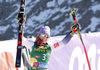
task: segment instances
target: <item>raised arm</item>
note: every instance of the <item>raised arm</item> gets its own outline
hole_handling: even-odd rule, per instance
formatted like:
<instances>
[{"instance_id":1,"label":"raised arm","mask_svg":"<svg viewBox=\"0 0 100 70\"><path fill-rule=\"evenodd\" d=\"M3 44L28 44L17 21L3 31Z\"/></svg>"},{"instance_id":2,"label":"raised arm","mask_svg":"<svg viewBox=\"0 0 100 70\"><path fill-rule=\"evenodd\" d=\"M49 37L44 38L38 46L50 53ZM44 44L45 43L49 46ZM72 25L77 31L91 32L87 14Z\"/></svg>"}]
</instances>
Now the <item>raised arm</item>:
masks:
<instances>
[{"instance_id":1,"label":"raised arm","mask_svg":"<svg viewBox=\"0 0 100 70\"><path fill-rule=\"evenodd\" d=\"M75 25L73 25L71 26L71 30L61 41L56 43L51 46L52 50L56 50L57 47L58 49L63 47L70 41L73 36L77 31L78 28L81 29L79 24Z\"/></svg>"}]
</instances>

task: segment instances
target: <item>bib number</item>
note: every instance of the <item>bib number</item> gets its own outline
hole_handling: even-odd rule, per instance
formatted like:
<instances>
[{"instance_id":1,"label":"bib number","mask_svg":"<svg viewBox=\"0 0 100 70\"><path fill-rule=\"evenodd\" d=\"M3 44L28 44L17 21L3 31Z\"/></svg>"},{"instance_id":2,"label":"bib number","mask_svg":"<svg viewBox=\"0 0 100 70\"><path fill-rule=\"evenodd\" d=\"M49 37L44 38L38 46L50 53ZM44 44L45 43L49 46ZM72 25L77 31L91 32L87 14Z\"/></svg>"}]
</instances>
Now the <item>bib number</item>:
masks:
<instances>
[{"instance_id":1,"label":"bib number","mask_svg":"<svg viewBox=\"0 0 100 70\"><path fill-rule=\"evenodd\" d=\"M46 60L46 54L43 54L43 59L41 60Z\"/></svg>"}]
</instances>

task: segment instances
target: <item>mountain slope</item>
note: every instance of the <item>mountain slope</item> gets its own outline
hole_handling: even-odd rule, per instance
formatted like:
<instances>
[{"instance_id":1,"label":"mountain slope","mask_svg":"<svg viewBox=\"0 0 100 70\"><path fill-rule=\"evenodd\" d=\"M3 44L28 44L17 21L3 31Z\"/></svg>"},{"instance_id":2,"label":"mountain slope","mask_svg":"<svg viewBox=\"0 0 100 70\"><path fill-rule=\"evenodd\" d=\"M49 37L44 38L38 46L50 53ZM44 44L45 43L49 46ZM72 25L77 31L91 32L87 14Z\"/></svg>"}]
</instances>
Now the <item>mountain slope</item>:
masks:
<instances>
[{"instance_id":1,"label":"mountain slope","mask_svg":"<svg viewBox=\"0 0 100 70\"><path fill-rule=\"evenodd\" d=\"M100 30L100 15L99 17L100 11L100 1L98 0L67 0L69 1L65 0L26 0L26 8L25 13L26 11L27 18L25 26L24 36L27 37L32 36L30 35L37 36L39 30L42 26L47 25L51 28L51 36L59 35L63 35L67 34L70 30L70 26L73 24L74 24L73 18L68 14L70 13L72 8L77 8L76 11L76 16L79 23L81 24L82 28L81 33L84 33L89 31L94 32L99 32ZM0 35L0 40L5 40L13 38L17 38L17 31L18 21L16 19L16 14L18 13L20 5L20 0L1 0L0 3Z\"/></svg>"}]
</instances>

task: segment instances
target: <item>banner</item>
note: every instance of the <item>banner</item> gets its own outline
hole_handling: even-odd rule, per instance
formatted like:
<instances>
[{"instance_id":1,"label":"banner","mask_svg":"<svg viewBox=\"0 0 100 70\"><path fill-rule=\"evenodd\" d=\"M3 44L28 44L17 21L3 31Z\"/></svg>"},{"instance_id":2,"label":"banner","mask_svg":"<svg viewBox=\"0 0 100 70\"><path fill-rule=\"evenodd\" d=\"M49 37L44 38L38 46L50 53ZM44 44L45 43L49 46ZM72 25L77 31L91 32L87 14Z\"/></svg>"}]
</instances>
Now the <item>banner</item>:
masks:
<instances>
[{"instance_id":1,"label":"banner","mask_svg":"<svg viewBox=\"0 0 100 70\"><path fill-rule=\"evenodd\" d=\"M61 48L51 52L51 58L50 56L49 66L48 70L89 70L85 54L83 46L78 36L78 34L75 34L67 45ZM82 34L83 41L87 50L88 55L91 67L92 70L100 70L100 51L99 47L100 48L99 44L100 40L100 32L96 33L88 33ZM16 70L15 66L16 52L17 44L17 40L10 40L6 41L0 41L0 70ZM23 45L24 45L31 50L35 40L35 38L34 37L29 39L23 38ZM49 41L50 44L52 44L60 41L65 37L63 36L54 36L56 37L51 37ZM23 62L22 60L21 68L18 69L20 70L24 70L23 63Z\"/></svg>"}]
</instances>

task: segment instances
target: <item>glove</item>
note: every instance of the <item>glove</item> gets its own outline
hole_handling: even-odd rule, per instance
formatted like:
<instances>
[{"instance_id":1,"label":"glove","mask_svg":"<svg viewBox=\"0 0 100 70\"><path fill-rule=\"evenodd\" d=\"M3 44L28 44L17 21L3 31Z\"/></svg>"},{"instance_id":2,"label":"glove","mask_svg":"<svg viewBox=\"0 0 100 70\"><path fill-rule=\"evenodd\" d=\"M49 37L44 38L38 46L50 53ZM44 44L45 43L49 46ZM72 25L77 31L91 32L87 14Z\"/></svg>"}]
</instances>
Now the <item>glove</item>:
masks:
<instances>
[{"instance_id":1,"label":"glove","mask_svg":"<svg viewBox=\"0 0 100 70\"><path fill-rule=\"evenodd\" d=\"M16 17L19 23L20 21L21 23L21 20L23 17L22 13L19 12ZM24 22L25 24L26 18L25 13L24 15Z\"/></svg>"},{"instance_id":2,"label":"glove","mask_svg":"<svg viewBox=\"0 0 100 70\"><path fill-rule=\"evenodd\" d=\"M74 35L77 31L78 28L80 31L81 27L79 23L78 22L75 26L75 24L71 26L71 32L72 30L71 35Z\"/></svg>"}]
</instances>

